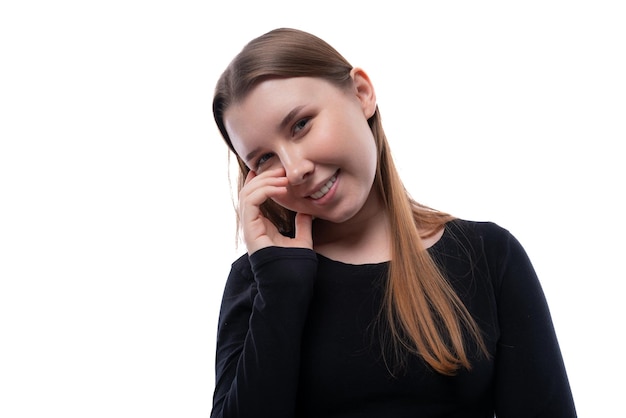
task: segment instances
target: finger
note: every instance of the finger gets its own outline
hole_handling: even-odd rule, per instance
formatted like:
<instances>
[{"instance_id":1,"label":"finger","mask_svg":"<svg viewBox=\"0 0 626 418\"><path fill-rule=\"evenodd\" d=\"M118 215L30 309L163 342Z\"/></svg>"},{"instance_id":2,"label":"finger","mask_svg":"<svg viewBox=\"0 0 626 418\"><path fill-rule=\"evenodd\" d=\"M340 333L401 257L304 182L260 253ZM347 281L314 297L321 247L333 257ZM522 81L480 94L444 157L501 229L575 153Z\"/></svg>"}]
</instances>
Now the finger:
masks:
<instances>
[{"instance_id":1,"label":"finger","mask_svg":"<svg viewBox=\"0 0 626 418\"><path fill-rule=\"evenodd\" d=\"M300 242L308 248L312 248L313 244L312 239L312 225L313 217L310 215L301 213L297 213L295 217L295 239Z\"/></svg>"},{"instance_id":2,"label":"finger","mask_svg":"<svg viewBox=\"0 0 626 418\"><path fill-rule=\"evenodd\" d=\"M244 183L244 185L249 183L255 176L256 178L256 174L254 171L250 170L249 170L246 176Z\"/></svg>"},{"instance_id":3,"label":"finger","mask_svg":"<svg viewBox=\"0 0 626 418\"><path fill-rule=\"evenodd\" d=\"M259 174L252 170L249 171L246 177L246 182L251 180L257 177L284 177L286 173L285 174L285 169L282 167L278 167L263 172Z\"/></svg>"},{"instance_id":4,"label":"finger","mask_svg":"<svg viewBox=\"0 0 626 418\"><path fill-rule=\"evenodd\" d=\"M254 182L252 182L245 186L240 192L239 198L240 204L250 204L259 205L268 199L285 193L288 182L287 178L283 177L278 178L272 177L273 178L258 179Z\"/></svg>"},{"instance_id":5,"label":"finger","mask_svg":"<svg viewBox=\"0 0 626 418\"><path fill-rule=\"evenodd\" d=\"M255 182L252 182L244 187L241 192L239 198L239 203L238 207L239 217L244 227L252 222L258 221L262 216L260 206L269 199L283 197L287 192L287 178L273 178L269 177L264 179L257 178Z\"/></svg>"}]
</instances>

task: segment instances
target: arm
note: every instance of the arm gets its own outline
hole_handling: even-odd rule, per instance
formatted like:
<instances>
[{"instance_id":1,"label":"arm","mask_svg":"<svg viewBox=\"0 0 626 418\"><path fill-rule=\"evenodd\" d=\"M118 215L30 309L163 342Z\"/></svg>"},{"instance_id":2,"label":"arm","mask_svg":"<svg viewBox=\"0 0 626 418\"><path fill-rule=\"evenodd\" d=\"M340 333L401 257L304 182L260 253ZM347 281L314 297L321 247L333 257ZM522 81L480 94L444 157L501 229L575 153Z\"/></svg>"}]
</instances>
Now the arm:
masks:
<instances>
[{"instance_id":1,"label":"arm","mask_svg":"<svg viewBox=\"0 0 626 418\"><path fill-rule=\"evenodd\" d=\"M249 256L251 271L242 271L233 267L225 289L219 321L216 360L216 384L211 418L246 417L294 417L300 362L300 343L317 269L317 260L314 252L310 249L267 247Z\"/></svg>"},{"instance_id":2,"label":"arm","mask_svg":"<svg viewBox=\"0 0 626 418\"><path fill-rule=\"evenodd\" d=\"M545 297L536 274L524 250L517 240L508 233L498 244L501 256L495 286L498 308L498 316L501 332L496 354L495 395L496 416L500 418L526 417L547 418L566 418L577 417L565 368L549 310Z\"/></svg>"}]
</instances>

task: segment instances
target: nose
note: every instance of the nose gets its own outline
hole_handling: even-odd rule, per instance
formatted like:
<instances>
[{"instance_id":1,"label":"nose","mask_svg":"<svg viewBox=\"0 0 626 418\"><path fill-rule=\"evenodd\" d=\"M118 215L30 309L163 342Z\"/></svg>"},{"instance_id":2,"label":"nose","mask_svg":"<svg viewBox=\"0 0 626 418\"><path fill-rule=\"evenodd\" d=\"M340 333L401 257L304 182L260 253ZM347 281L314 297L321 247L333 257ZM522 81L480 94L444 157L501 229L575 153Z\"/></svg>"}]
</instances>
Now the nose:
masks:
<instances>
[{"instance_id":1,"label":"nose","mask_svg":"<svg viewBox=\"0 0 626 418\"><path fill-rule=\"evenodd\" d=\"M295 146L290 148L285 148L282 150L281 161L285 170L287 179L291 185L298 185L304 183L314 169L314 164L304 156L302 150L298 149Z\"/></svg>"}]
</instances>

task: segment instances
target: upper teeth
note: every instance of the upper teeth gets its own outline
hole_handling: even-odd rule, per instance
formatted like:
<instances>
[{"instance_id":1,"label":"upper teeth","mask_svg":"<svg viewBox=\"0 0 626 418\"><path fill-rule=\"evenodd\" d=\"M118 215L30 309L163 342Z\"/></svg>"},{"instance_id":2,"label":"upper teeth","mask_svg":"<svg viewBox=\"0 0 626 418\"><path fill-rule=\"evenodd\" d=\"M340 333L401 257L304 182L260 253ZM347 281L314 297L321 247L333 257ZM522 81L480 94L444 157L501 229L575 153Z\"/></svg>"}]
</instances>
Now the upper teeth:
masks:
<instances>
[{"instance_id":1,"label":"upper teeth","mask_svg":"<svg viewBox=\"0 0 626 418\"><path fill-rule=\"evenodd\" d=\"M320 190L309 196L313 199L319 199L322 197L329 191L333 184L336 180L336 176L334 174L329 180L328 182L324 184Z\"/></svg>"}]
</instances>

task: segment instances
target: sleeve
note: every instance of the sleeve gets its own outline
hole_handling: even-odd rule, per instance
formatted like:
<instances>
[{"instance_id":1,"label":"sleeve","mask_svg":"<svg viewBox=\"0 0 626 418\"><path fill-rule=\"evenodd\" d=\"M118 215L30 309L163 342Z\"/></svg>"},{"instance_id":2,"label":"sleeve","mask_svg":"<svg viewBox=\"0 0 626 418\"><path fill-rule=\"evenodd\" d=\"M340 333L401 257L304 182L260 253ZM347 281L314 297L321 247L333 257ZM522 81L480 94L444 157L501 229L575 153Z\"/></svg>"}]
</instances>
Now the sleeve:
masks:
<instances>
[{"instance_id":1,"label":"sleeve","mask_svg":"<svg viewBox=\"0 0 626 418\"><path fill-rule=\"evenodd\" d=\"M256 252L249 257L252 274L233 267L229 275L223 296L218 327L216 359L216 381L211 418L280 417L294 418L300 363L300 344L317 270L317 259L314 251L306 249L269 247Z\"/></svg>"},{"instance_id":2,"label":"sleeve","mask_svg":"<svg viewBox=\"0 0 626 418\"><path fill-rule=\"evenodd\" d=\"M508 233L499 246L504 253L500 260L496 288L500 334L495 361L495 399L496 417L501 418L533 417L540 418L569 418L577 416L564 364L546 299L535 271L525 251L517 240Z\"/></svg>"}]
</instances>

